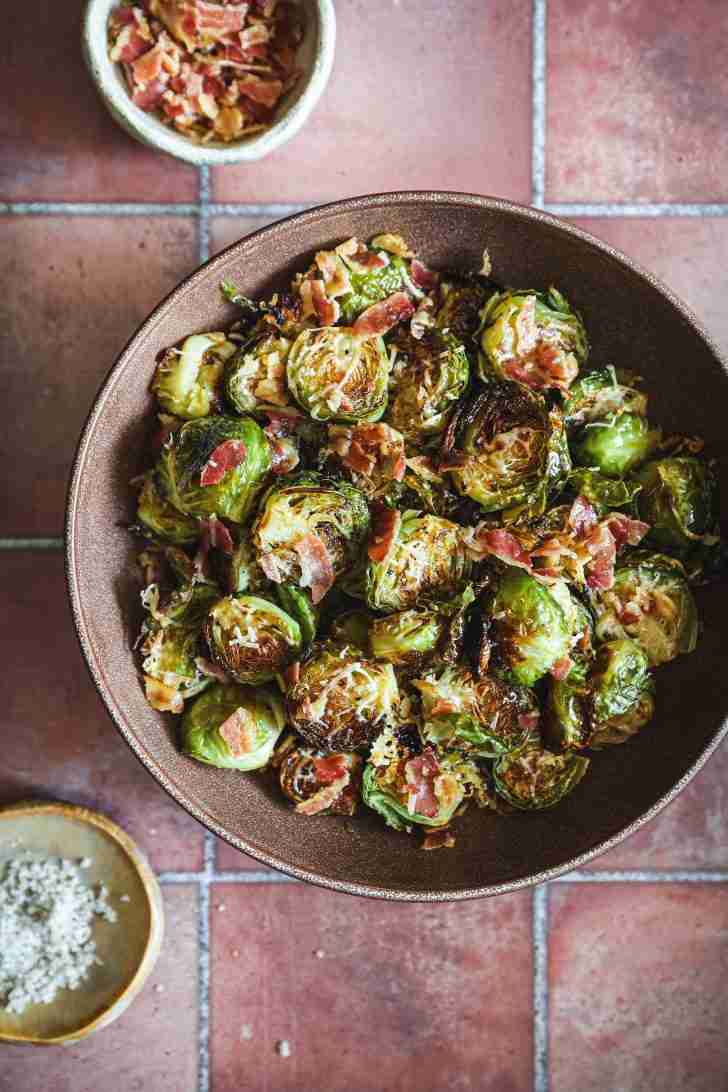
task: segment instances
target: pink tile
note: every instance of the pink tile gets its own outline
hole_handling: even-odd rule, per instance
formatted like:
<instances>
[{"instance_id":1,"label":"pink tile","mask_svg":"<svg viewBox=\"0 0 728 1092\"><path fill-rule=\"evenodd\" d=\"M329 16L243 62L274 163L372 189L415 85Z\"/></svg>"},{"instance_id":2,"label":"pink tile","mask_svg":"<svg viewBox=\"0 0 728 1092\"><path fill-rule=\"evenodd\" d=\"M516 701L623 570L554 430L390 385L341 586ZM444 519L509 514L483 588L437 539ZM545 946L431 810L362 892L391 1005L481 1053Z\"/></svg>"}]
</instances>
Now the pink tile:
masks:
<instances>
[{"instance_id":1,"label":"pink tile","mask_svg":"<svg viewBox=\"0 0 728 1092\"><path fill-rule=\"evenodd\" d=\"M0 614L3 618L2 643L3 678L7 682L3 698L3 752L0 767L0 804L33 797L56 798L100 810L122 825L139 843L158 870L190 870L202 867L203 828L166 794L134 756L116 730L90 680L82 658L68 608L62 558L61 554L11 553L3 556L3 578L0 584Z\"/></svg>"},{"instance_id":2,"label":"pink tile","mask_svg":"<svg viewBox=\"0 0 728 1092\"><path fill-rule=\"evenodd\" d=\"M337 48L333 75L324 96L302 132L285 147L259 163L214 169L214 194L219 201L313 202L384 190L440 188L496 194L526 201L530 199L531 93L531 3L527 0L496 0L485 5L481 0L422 0L418 4L353 1L337 5Z\"/></svg>"},{"instance_id":3,"label":"pink tile","mask_svg":"<svg viewBox=\"0 0 728 1092\"><path fill-rule=\"evenodd\" d=\"M531 898L525 893L458 905L390 905L296 885L221 885L212 889L211 1092L288 1092L320 1088L330 1092L440 1092L443 1088L495 1092L527 1092L532 1081L531 954ZM290 1043L290 1057L280 1057L275 1047L281 1040Z\"/></svg>"},{"instance_id":4,"label":"pink tile","mask_svg":"<svg viewBox=\"0 0 728 1092\"><path fill-rule=\"evenodd\" d=\"M241 852L219 837L216 841L216 870L221 871L260 871L271 872L269 868L246 854Z\"/></svg>"},{"instance_id":5,"label":"pink tile","mask_svg":"<svg viewBox=\"0 0 728 1092\"><path fill-rule=\"evenodd\" d=\"M127 340L153 307L197 264L196 223L178 218L32 217L6 217L2 222L3 246L0 258L0 277L4 287L0 304L0 352L5 363L0 380L0 402L13 407L0 436L0 455L5 466L13 466L13 473L6 476L0 522L0 536L34 535L53 536L61 534L68 472L81 429L97 389Z\"/></svg>"},{"instance_id":6,"label":"pink tile","mask_svg":"<svg viewBox=\"0 0 728 1092\"><path fill-rule=\"evenodd\" d=\"M138 144L115 123L103 106L82 61L80 39L81 0L66 0L62 3L4 4L3 31L0 49L0 200L102 201L196 201L198 183L196 169Z\"/></svg>"},{"instance_id":7,"label":"pink tile","mask_svg":"<svg viewBox=\"0 0 728 1092\"><path fill-rule=\"evenodd\" d=\"M728 900L722 886L660 886L617 884L551 887L550 1000L551 1083L560 1092L717 1092L728 1087L728 1041L724 1032L728 1015L728 994L725 989L725 969L728 956Z\"/></svg>"},{"instance_id":8,"label":"pink tile","mask_svg":"<svg viewBox=\"0 0 728 1092\"><path fill-rule=\"evenodd\" d=\"M581 218L575 221L580 226L598 236L637 260L650 271L655 273L692 308L724 351L728 352L728 310L724 302L728 294L728 273L725 256L728 246L728 218L700 217L641 217L637 218Z\"/></svg>"},{"instance_id":9,"label":"pink tile","mask_svg":"<svg viewBox=\"0 0 728 1092\"><path fill-rule=\"evenodd\" d=\"M210 249L211 257L246 236L274 222L274 219L262 217L226 216L220 216L211 218L210 227Z\"/></svg>"},{"instance_id":10,"label":"pink tile","mask_svg":"<svg viewBox=\"0 0 728 1092\"><path fill-rule=\"evenodd\" d=\"M166 926L165 942L156 968L138 998L115 1023L75 1046L46 1048L3 1045L0 1073L0 1092L96 1092L100 1089L118 1092L193 1092L197 1087L198 1036L197 1031L197 887L181 886L163 889Z\"/></svg>"},{"instance_id":11,"label":"pink tile","mask_svg":"<svg viewBox=\"0 0 728 1092\"><path fill-rule=\"evenodd\" d=\"M603 0L551 0L548 7L547 154L547 198L552 201L726 201L728 192L728 67L721 61L728 47L728 6L713 0L665 0L661 4L630 0L604 5Z\"/></svg>"}]
</instances>

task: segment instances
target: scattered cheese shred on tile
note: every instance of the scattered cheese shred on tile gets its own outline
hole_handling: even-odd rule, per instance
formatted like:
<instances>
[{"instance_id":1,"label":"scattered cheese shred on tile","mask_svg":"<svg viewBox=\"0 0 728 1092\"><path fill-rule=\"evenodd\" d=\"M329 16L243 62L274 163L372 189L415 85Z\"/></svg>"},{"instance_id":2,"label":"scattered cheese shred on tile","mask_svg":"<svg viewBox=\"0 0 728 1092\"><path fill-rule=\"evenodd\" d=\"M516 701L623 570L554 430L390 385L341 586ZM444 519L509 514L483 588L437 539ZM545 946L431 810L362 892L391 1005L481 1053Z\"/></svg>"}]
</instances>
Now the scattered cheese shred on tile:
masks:
<instances>
[{"instance_id":1,"label":"scattered cheese shred on tile","mask_svg":"<svg viewBox=\"0 0 728 1092\"><path fill-rule=\"evenodd\" d=\"M95 891L82 878L78 863L67 859L20 857L8 861L0 879L0 1003L8 1012L20 1014L31 1004L52 1002L61 988L78 989L97 960L95 943L92 933L93 919L97 915L112 923L116 921L116 912L107 904L108 890L103 884Z\"/></svg>"}]
</instances>

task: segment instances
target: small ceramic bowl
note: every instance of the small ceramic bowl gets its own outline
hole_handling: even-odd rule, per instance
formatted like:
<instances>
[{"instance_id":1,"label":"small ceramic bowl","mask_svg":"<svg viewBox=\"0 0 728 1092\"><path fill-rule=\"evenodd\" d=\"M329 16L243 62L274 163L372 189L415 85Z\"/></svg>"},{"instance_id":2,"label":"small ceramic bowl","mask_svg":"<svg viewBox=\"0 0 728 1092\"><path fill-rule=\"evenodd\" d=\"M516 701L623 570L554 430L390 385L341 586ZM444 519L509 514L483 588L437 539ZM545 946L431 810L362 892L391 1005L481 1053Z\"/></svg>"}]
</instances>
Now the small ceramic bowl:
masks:
<instances>
[{"instance_id":1,"label":"small ceramic bowl","mask_svg":"<svg viewBox=\"0 0 728 1092\"><path fill-rule=\"evenodd\" d=\"M283 98L275 121L267 130L235 143L212 142L205 145L197 145L183 135L165 125L154 116L135 106L128 92L121 68L108 58L107 24L110 11L118 4L118 0L87 0L82 22L82 40L84 56L91 76L106 107L117 122L138 141L197 166L211 166L259 160L281 146L301 129L316 105L328 82L334 57L336 27L333 0L298 0L306 15L306 32L298 53L298 62L304 72L292 90Z\"/></svg>"},{"instance_id":2,"label":"small ceramic bowl","mask_svg":"<svg viewBox=\"0 0 728 1092\"><path fill-rule=\"evenodd\" d=\"M83 876L92 887L102 883L109 889L109 904L117 913L117 923L95 918L94 938L100 963L93 967L86 981L77 990L61 990L53 1002L29 1006L22 1014L10 1014L0 1007L0 1041L44 1045L73 1043L110 1024L124 1012L139 993L157 962L163 935L163 908L160 887L143 853L122 829L100 813L61 802L30 801L0 809L0 872L7 860L26 851L35 857L89 858L90 864Z\"/></svg>"}]
</instances>

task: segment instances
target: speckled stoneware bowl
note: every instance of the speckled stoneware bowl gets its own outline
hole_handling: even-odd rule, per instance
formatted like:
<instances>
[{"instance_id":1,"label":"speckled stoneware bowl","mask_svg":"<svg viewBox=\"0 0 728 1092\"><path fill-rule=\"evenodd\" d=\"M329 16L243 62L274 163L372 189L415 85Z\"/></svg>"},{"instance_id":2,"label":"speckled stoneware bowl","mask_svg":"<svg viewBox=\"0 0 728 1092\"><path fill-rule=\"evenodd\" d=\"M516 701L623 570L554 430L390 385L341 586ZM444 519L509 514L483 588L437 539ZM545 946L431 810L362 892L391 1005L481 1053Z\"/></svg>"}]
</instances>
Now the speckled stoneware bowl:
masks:
<instances>
[{"instance_id":1,"label":"speckled stoneware bowl","mask_svg":"<svg viewBox=\"0 0 728 1092\"><path fill-rule=\"evenodd\" d=\"M212 142L205 145L196 144L152 115L135 106L129 95L120 66L110 61L108 56L107 29L108 15L120 0L86 0L82 23L82 44L84 57L91 76L104 103L115 120L138 141L195 165L221 165L261 159L293 137L305 123L324 91L332 69L335 48L336 24L333 0L298 0L306 15L306 32L298 52L298 63L304 73L295 86L281 101L274 124L265 131L233 143Z\"/></svg>"},{"instance_id":2,"label":"speckled stoneware bowl","mask_svg":"<svg viewBox=\"0 0 728 1092\"><path fill-rule=\"evenodd\" d=\"M583 316L592 341L592 365L614 363L636 369L646 377L654 418L670 429L702 434L713 452L722 455L727 446L728 366L687 308L670 291L622 255L573 226L538 211L483 197L432 192L388 194L352 199L302 213L240 240L183 282L147 319L119 358L97 398L79 446L67 505L67 563L71 600L82 647L96 685L122 735L163 787L211 830L264 863L331 888L394 899L445 900L496 894L546 879L584 864L637 829L673 799L708 758L727 729L728 673L725 669L728 608L728 584L697 592L704 629L697 652L661 669L655 722L631 742L599 752L582 784L555 810L501 818L473 809L457 822L457 846L451 850L429 853L419 850L419 839L391 831L366 807L352 820L296 816L266 775L248 775L205 767L178 753L173 718L151 711L144 698L131 648L139 622L139 590L131 571L133 544L121 526L132 514L131 478L140 471L152 399L148 390L157 352L190 332L220 328L237 316L217 291L221 278L230 278L252 297L283 286L316 252L354 234L365 239L378 232L401 232L432 267L478 270L486 245L498 280L520 286L557 284Z\"/></svg>"}]
</instances>

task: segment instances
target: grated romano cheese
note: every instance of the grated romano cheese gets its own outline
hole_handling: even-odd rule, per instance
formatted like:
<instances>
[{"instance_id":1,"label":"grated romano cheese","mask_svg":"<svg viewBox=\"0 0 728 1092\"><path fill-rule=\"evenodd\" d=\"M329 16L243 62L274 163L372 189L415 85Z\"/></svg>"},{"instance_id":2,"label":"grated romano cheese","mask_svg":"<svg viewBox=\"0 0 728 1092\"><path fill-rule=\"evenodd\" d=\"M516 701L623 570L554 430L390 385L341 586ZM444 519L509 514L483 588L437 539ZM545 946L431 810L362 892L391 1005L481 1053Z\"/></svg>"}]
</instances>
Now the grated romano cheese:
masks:
<instances>
[{"instance_id":1,"label":"grated romano cheese","mask_svg":"<svg viewBox=\"0 0 728 1092\"><path fill-rule=\"evenodd\" d=\"M112 923L116 921L116 912L107 903L108 889L102 884L96 892L83 881L78 864L68 859L19 857L7 862L0 884L0 1003L8 1012L20 1014L31 1004L53 1002L59 989L78 989L87 977L93 965L98 962L92 931L93 917L97 915ZM91 862L85 858L80 863L80 868L88 868Z\"/></svg>"}]
</instances>

